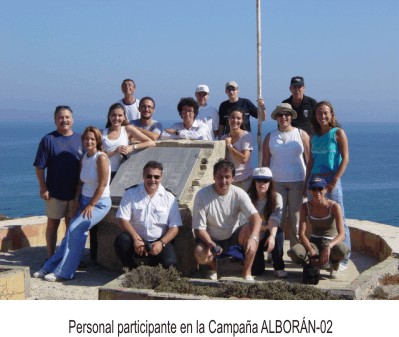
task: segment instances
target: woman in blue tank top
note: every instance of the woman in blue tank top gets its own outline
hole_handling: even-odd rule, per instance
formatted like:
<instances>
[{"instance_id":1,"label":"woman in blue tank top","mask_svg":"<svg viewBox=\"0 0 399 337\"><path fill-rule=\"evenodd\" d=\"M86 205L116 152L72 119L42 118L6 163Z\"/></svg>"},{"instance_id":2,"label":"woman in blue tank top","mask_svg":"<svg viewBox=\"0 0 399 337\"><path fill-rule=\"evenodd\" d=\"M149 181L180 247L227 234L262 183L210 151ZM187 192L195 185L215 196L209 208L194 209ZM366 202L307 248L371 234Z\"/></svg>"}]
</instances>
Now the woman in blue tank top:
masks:
<instances>
[{"instance_id":1,"label":"woman in blue tank top","mask_svg":"<svg viewBox=\"0 0 399 337\"><path fill-rule=\"evenodd\" d=\"M326 197L337 202L341 208L344 222L345 236L344 242L350 250L351 246L349 229L345 219L341 179L349 162L349 156L348 141L344 130L340 128L336 118L334 109L331 103L327 101L321 101L315 106L312 118L312 122L315 133L311 139L311 155L307 164L307 173L306 182L313 176L321 176L328 182ZM346 269L349 259L349 254L346 259L341 262L340 266L340 270Z\"/></svg>"}]
</instances>

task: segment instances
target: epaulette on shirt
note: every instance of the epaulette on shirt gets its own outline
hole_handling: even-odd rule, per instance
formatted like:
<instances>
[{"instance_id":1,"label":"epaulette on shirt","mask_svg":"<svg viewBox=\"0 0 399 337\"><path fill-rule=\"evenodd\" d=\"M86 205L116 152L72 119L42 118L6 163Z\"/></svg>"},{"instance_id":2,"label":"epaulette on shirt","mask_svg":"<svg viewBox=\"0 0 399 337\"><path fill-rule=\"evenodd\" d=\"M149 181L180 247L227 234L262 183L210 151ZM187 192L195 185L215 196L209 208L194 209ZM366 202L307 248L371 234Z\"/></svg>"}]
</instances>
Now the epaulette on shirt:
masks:
<instances>
[{"instance_id":1,"label":"epaulette on shirt","mask_svg":"<svg viewBox=\"0 0 399 337\"><path fill-rule=\"evenodd\" d=\"M134 184L136 185L133 185L125 189L126 190L128 190L132 188L136 188L139 184Z\"/></svg>"},{"instance_id":2,"label":"epaulette on shirt","mask_svg":"<svg viewBox=\"0 0 399 337\"><path fill-rule=\"evenodd\" d=\"M175 194L169 189L165 187L165 190L172 194L175 198L176 196L176 194Z\"/></svg>"}]
</instances>

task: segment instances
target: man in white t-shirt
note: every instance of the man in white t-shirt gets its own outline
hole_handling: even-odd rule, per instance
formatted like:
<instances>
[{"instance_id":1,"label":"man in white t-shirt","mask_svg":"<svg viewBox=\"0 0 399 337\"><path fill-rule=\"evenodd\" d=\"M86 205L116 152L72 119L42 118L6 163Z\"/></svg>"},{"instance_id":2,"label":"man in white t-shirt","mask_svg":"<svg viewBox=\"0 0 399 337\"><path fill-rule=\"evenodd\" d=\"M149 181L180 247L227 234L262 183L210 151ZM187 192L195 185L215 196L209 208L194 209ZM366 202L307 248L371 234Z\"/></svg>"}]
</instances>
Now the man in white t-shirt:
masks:
<instances>
[{"instance_id":1,"label":"man in white t-shirt","mask_svg":"<svg viewBox=\"0 0 399 337\"><path fill-rule=\"evenodd\" d=\"M122 231L115 240L114 245L116 254L121 261L124 267L131 268L135 268L143 263L155 266L159 264L166 268L177 265L177 261L175 252L171 242L176 236L178 232L178 227L182 226L182 222L177 201L173 194L165 189L161 183L163 170L163 166L160 162L150 161L143 167L143 178L144 182L127 189L124 194L120 203L116 216L119 220L119 224Z\"/></svg>"},{"instance_id":2,"label":"man in white t-shirt","mask_svg":"<svg viewBox=\"0 0 399 337\"><path fill-rule=\"evenodd\" d=\"M211 135L216 139L218 138L219 122L219 117L218 110L214 107L208 104L209 92L209 86L202 84L197 86L195 93L196 100L199 106L199 111L197 119L202 121L207 124L210 130Z\"/></svg>"},{"instance_id":3,"label":"man in white t-shirt","mask_svg":"<svg viewBox=\"0 0 399 337\"><path fill-rule=\"evenodd\" d=\"M134 97L135 92L136 88L135 82L131 79L126 79L122 82L121 89L124 95L124 98L119 101L118 103L122 103L125 108L127 118L129 122L133 120L138 119L140 118L139 105L139 100Z\"/></svg>"},{"instance_id":4,"label":"man in white t-shirt","mask_svg":"<svg viewBox=\"0 0 399 337\"><path fill-rule=\"evenodd\" d=\"M235 168L233 163L225 160L221 160L214 165L213 173L214 179L214 184L204 187L197 193L194 201L192 227L195 231L197 243L194 254L199 265L209 265L209 278L213 280L217 280L217 259L223 251L228 249L233 246L241 246L244 250L245 256L243 269L242 273L245 280L250 281L255 281L250 273L259 241L259 234L261 226L261 219L257 211L246 192L240 188L232 185L235 173ZM249 218L249 223L241 226L239 221L241 212L244 217Z\"/></svg>"}]
</instances>

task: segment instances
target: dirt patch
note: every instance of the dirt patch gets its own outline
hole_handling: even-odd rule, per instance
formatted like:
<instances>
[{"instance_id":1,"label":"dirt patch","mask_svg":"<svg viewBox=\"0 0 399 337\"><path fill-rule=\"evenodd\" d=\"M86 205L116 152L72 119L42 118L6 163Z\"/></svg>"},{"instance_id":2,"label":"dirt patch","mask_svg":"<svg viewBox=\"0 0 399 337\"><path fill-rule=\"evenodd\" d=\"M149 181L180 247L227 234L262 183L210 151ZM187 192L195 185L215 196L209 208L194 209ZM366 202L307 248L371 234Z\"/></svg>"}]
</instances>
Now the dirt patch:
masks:
<instances>
[{"instance_id":1,"label":"dirt patch","mask_svg":"<svg viewBox=\"0 0 399 337\"><path fill-rule=\"evenodd\" d=\"M399 274L392 275L388 274L385 274L383 278L379 279L379 283L382 285L399 285Z\"/></svg>"},{"instance_id":2,"label":"dirt patch","mask_svg":"<svg viewBox=\"0 0 399 337\"><path fill-rule=\"evenodd\" d=\"M189 294L212 297L233 298L267 299L272 300L333 300L342 298L324 291L315 288L311 286L300 284L295 284L279 281L274 281L258 283L224 282L212 282L200 284L191 281L187 278L182 277L174 268L166 269L159 267L141 266L126 273L126 277L123 286L129 288L152 289L158 292L165 292L183 294Z\"/></svg>"}]
</instances>

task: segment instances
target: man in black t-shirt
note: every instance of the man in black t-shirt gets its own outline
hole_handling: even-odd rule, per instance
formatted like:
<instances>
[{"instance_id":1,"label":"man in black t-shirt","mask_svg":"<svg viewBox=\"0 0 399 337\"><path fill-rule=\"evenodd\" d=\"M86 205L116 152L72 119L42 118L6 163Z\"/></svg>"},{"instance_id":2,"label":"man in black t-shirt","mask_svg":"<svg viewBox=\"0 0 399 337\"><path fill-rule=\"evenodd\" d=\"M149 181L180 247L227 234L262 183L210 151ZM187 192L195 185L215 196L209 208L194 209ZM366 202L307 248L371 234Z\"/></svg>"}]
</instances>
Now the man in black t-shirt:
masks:
<instances>
[{"instance_id":1,"label":"man in black t-shirt","mask_svg":"<svg viewBox=\"0 0 399 337\"><path fill-rule=\"evenodd\" d=\"M283 100L282 103L287 103L291 104L292 108L297 112L297 118L294 120L292 120L292 126L299 128L307 132L311 136L314 132L310 121L313 113L313 109L316 104L316 100L310 97L304 95L305 87L304 82L304 78L300 76L292 77L289 89L292 95L287 99Z\"/></svg>"},{"instance_id":2,"label":"man in black t-shirt","mask_svg":"<svg viewBox=\"0 0 399 337\"><path fill-rule=\"evenodd\" d=\"M239 90L238 85L235 81L228 81L225 86L225 91L229 99L221 103L219 109L219 139L225 134L229 133L228 113L231 108L242 108L246 112L244 116L244 121L243 125L247 131L251 131L250 123L249 118L251 116L258 119L258 109L249 99L243 98L238 97ZM262 121L264 121L266 117L265 114L265 107L263 99L259 99L259 103L262 110Z\"/></svg>"}]
</instances>

